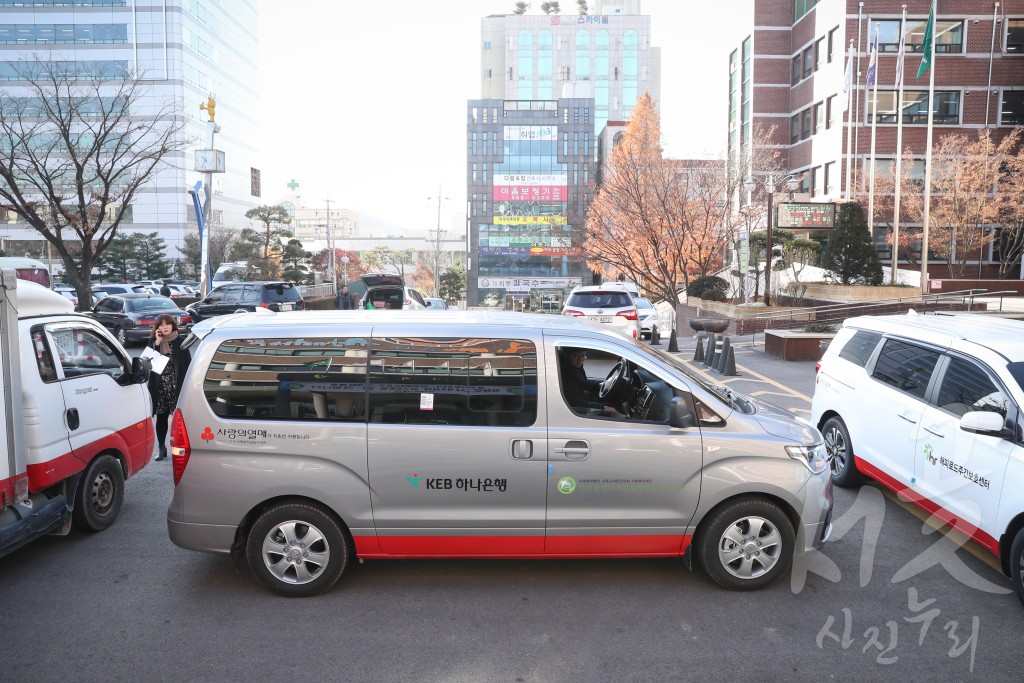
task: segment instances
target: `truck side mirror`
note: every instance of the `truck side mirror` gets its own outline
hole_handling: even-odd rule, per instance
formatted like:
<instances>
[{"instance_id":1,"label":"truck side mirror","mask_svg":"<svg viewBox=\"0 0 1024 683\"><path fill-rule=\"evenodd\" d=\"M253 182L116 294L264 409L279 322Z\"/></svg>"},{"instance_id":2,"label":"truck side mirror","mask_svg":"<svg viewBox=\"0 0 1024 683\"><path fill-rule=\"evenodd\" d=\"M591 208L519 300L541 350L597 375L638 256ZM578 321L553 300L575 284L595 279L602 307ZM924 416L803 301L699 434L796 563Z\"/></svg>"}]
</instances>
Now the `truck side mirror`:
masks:
<instances>
[{"instance_id":1,"label":"truck side mirror","mask_svg":"<svg viewBox=\"0 0 1024 683\"><path fill-rule=\"evenodd\" d=\"M144 384L148 382L151 371L151 364L148 358L133 357L132 362L131 376L133 384Z\"/></svg>"}]
</instances>

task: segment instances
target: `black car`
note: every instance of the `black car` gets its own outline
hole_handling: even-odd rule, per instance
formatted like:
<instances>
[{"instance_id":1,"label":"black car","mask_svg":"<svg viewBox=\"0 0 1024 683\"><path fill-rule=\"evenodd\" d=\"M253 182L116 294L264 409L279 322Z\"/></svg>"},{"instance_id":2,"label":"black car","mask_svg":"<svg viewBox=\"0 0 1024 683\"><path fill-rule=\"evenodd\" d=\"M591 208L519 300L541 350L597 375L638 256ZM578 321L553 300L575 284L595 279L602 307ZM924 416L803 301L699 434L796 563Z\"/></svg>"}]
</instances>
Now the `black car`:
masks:
<instances>
[{"instance_id":1,"label":"black car","mask_svg":"<svg viewBox=\"0 0 1024 683\"><path fill-rule=\"evenodd\" d=\"M180 332L184 333L193 321L190 315L181 309L169 298L152 294L135 293L131 294L116 294L105 297L94 306L91 315L111 331L122 345L149 339L153 324L157 316L165 313L171 315L178 324Z\"/></svg>"},{"instance_id":2,"label":"black car","mask_svg":"<svg viewBox=\"0 0 1024 683\"><path fill-rule=\"evenodd\" d=\"M305 310L305 304L295 284L288 282L246 282L222 285L211 292L207 297L188 306L186 310L195 322L216 316L240 312L254 311L258 308L266 308L273 311Z\"/></svg>"}]
</instances>

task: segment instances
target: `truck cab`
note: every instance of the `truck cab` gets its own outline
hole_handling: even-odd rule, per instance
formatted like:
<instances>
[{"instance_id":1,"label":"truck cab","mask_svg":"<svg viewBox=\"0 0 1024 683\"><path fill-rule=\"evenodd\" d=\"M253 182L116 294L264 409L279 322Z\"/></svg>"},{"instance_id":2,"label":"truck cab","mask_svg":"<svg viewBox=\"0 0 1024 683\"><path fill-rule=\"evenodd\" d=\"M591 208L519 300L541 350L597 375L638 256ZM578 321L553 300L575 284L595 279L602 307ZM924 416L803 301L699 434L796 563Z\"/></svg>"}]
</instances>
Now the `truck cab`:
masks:
<instances>
[{"instance_id":1,"label":"truck cab","mask_svg":"<svg viewBox=\"0 0 1024 683\"><path fill-rule=\"evenodd\" d=\"M40 285L17 279L13 270L3 270L0 279L0 373L2 377L0 435L6 445L6 457L0 459L0 556L46 533L68 533L72 524L89 531L103 530L115 521L123 500L125 480L140 471L151 458L155 441L150 397L146 385L149 373L148 362L130 357L121 345L95 320L73 312L72 302Z\"/></svg>"}]
</instances>

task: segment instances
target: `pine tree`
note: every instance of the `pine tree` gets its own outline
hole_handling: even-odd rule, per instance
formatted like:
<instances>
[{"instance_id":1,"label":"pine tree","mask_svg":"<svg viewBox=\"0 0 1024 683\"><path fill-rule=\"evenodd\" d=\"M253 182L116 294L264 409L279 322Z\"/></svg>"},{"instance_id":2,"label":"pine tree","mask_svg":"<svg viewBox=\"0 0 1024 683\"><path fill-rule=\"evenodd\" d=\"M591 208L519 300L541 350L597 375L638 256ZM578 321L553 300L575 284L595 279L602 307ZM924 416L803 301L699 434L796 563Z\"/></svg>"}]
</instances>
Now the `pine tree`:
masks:
<instances>
[{"instance_id":1,"label":"pine tree","mask_svg":"<svg viewBox=\"0 0 1024 683\"><path fill-rule=\"evenodd\" d=\"M824 261L824 268L830 272L831 277L843 285L858 284L880 285L883 280L882 268L869 231L863 208L857 202L848 202L838 205L835 227L828 243Z\"/></svg>"}]
</instances>

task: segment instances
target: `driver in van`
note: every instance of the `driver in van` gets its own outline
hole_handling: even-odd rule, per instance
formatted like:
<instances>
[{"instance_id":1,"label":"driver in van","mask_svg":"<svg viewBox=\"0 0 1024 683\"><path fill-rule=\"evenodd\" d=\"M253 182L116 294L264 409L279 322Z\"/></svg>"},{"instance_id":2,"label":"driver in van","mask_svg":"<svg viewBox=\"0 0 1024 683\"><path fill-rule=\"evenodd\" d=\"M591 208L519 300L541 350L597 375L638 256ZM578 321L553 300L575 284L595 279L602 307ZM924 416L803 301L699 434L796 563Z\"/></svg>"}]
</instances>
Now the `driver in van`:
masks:
<instances>
[{"instance_id":1,"label":"driver in van","mask_svg":"<svg viewBox=\"0 0 1024 683\"><path fill-rule=\"evenodd\" d=\"M614 407L603 403L599 395L601 384L600 380L589 378L584 368L584 364L587 358L587 350L579 348L566 348L560 351L559 363L563 394L568 405L576 412L582 414L588 414L595 410L601 415L623 417L622 413Z\"/></svg>"}]
</instances>

